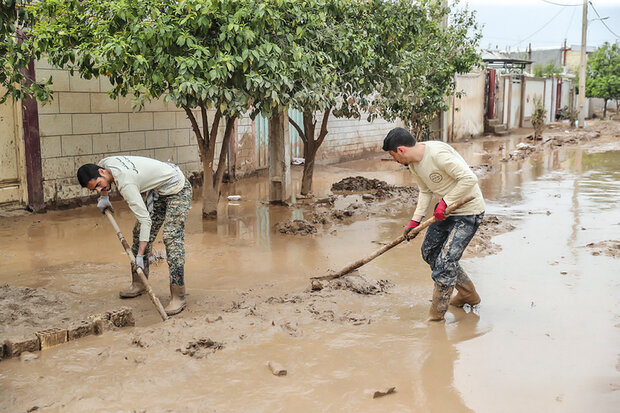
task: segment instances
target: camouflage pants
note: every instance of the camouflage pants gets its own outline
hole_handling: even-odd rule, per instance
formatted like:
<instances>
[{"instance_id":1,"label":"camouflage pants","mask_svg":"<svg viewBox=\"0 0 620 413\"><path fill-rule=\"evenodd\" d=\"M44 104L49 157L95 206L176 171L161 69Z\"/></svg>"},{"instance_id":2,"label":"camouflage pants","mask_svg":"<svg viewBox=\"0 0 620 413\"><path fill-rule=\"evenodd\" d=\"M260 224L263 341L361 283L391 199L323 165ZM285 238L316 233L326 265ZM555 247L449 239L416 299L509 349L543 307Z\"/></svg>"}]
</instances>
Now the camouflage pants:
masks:
<instances>
[{"instance_id":1,"label":"camouflage pants","mask_svg":"<svg viewBox=\"0 0 620 413\"><path fill-rule=\"evenodd\" d=\"M484 216L484 212L478 215L456 216L449 216L444 220L433 223L427 230L425 238L421 248L423 259L429 264L432 271L432 278L436 284L446 287L453 287L456 283L463 284L470 280L460 265L459 261L465 249L475 234Z\"/></svg>"},{"instance_id":2,"label":"camouflage pants","mask_svg":"<svg viewBox=\"0 0 620 413\"><path fill-rule=\"evenodd\" d=\"M145 253L145 274L148 274L149 265L148 258L151 250L151 246L163 224L163 239L165 246L170 275L170 284L180 285L184 285L184 276L185 250L184 246L185 224L191 205L192 193L192 187L187 179L183 188L178 194L164 196L160 196L154 203L151 218L152 223L149 241ZM138 252L139 242L140 225L137 220L133 230L133 242L132 250L135 256Z\"/></svg>"}]
</instances>

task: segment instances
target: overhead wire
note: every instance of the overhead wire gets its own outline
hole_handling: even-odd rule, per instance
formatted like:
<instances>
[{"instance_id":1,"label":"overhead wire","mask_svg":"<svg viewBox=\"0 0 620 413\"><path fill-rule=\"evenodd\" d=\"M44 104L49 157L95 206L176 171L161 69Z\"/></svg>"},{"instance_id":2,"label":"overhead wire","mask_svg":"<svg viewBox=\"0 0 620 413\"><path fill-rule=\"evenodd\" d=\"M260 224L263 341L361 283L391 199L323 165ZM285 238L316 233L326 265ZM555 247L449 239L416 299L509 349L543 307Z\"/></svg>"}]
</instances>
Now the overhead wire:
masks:
<instances>
[{"instance_id":1,"label":"overhead wire","mask_svg":"<svg viewBox=\"0 0 620 413\"><path fill-rule=\"evenodd\" d=\"M582 4L566 4L558 3L546 0L541 0L542 2L554 5L566 7L582 6Z\"/></svg>"},{"instance_id":2,"label":"overhead wire","mask_svg":"<svg viewBox=\"0 0 620 413\"><path fill-rule=\"evenodd\" d=\"M598 20L606 27L609 32L613 34L616 38L620 38L620 36L619 36L610 29L601 17L600 15L594 6L592 2L593 1L590 1L588 2L596 14L599 18Z\"/></svg>"},{"instance_id":3,"label":"overhead wire","mask_svg":"<svg viewBox=\"0 0 620 413\"><path fill-rule=\"evenodd\" d=\"M554 16L541 27L533 33L526 37L522 39L518 42L512 45L513 47L518 45L522 43L524 41L532 37L548 26L555 18L565 10L564 8L561 8Z\"/></svg>"}]
</instances>

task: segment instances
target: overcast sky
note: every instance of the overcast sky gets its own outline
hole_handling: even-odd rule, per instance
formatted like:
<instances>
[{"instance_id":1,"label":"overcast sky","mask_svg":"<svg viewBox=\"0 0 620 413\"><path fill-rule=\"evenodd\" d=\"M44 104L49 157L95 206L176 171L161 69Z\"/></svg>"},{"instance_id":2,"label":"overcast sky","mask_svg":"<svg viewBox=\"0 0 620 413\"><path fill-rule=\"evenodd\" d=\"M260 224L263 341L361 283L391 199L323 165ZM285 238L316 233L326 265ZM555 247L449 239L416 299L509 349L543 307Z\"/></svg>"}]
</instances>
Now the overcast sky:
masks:
<instances>
[{"instance_id":1,"label":"overcast sky","mask_svg":"<svg viewBox=\"0 0 620 413\"><path fill-rule=\"evenodd\" d=\"M484 49L497 47L501 50L525 50L531 41L532 49L553 46L561 47L566 37L568 46L581 44L582 0L521 0L460 0L461 6L467 4L469 9L476 11L477 20L482 24L482 38L479 45ZM606 28L598 18L591 5L588 10L588 23L587 42L588 46L599 46L606 41L612 42L619 39ZM601 17L608 17L604 22L616 35L620 36L620 0L591 0L592 4ZM553 3L578 6L561 6L548 4Z\"/></svg>"}]
</instances>

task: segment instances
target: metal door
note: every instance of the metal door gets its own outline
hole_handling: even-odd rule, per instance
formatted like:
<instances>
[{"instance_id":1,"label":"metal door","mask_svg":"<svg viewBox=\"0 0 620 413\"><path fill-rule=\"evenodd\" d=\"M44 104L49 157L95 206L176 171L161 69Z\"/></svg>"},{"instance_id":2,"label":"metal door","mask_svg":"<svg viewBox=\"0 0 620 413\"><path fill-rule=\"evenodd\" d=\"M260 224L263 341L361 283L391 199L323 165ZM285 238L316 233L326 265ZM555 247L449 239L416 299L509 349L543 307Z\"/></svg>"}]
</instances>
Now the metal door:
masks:
<instances>
[{"instance_id":1,"label":"metal door","mask_svg":"<svg viewBox=\"0 0 620 413\"><path fill-rule=\"evenodd\" d=\"M22 202L22 192L20 176L19 147L19 135L20 115L19 104L13 103L10 99L0 106L0 204L14 202ZM0 94L4 93L0 89Z\"/></svg>"}]
</instances>

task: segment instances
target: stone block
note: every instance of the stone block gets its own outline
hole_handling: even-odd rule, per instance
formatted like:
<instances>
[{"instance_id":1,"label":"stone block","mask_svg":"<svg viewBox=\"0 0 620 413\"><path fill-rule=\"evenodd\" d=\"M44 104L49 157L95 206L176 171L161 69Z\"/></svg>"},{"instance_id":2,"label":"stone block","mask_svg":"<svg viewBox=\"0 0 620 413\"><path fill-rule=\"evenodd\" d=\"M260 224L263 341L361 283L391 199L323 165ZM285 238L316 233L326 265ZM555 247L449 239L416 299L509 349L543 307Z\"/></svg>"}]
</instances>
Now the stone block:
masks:
<instances>
[{"instance_id":1,"label":"stone block","mask_svg":"<svg viewBox=\"0 0 620 413\"><path fill-rule=\"evenodd\" d=\"M63 178L74 177L76 169L75 170L73 158L50 158L48 159L42 159L42 168L43 176L47 179L54 179Z\"/></svg>"},{"instance_id":2,"label":"stone block","mask_svg":"<svg viewBox=\"0 0 620 413\"><path fill-rule=\"evenodd\" d=\"M38 338L39 338L41 351L42 350L67 342L67 330L58 328L52 328L44 330L35 333Z\"/></svg>"},{"instance_id":3,"label":"stone block","mask_svg":"<svg viewBox=\"0 0 620 413\"><path fill-rule=\"evenodd\" d=\"M102 115L102 129L104 133L119 132L125 132L129 130L129 121L128 114L124 113L111 113Z\"/></svg>"},{"instance_id":4,"label":"stone block","mask_svg":"<svg viewBox=\"0 0 620 413\"><path fill-rule=\"evenodd\" d=\"M166 103L164 100L164 96L163 96L159 99L154 99L150 102L145 103L143 110L143 111L148 112L159 112L168 111L168 105L174 107L172 103Z\"/></svg>"},{"instance_id":5,"label":"stone block","mask_svg":"<svg viewBox=\"0 0 620 413\"><path fill-rule=\"evenodd\" d=\"M73 76L69 76L69 80L70 90L74 92L100 92L99 83L99 79L96 78L86 79L81 78L77 73Z\"/></svg>"},{"instance_id":6,"label":"stone block","mask_svg":"<svg viewBox=\"0 0 620 413\"><path fill-rule=\"evenodd\" d=\"M191 122L188 117L185 111L178 111L180 112L175 112L176 118L176 127L179 128L192 128ZM196 113L195 115L196 121L200 124L201 117L199 114L196 118Z\"/></svg>"},{"instance_id":7,"label":"stone block","mask_svg":"<svg viewBox=\"0 0 620 413\"><path fill-rule=\"evenodd\" d=\"M123 307L117 310L108 312L103 317L108 320L112 326L119 328L130 326L135 326L135 320L131 308Z\"/></svg>"},{"instance_id":8,"label":"stone block","mask_svg":"<svg viewBox=\"0 0 620 413\"><path fill-rule=\"evenodd\" d=\"M100 76L99 79L99 88L100 92L108 92L112 90L113 86L107 76Z\"/></svg>"},{"instance_id":9,"label":"stone block","mask_svg":"<svg viewBox=\"0 0 620 413\"><path fill-rule=\"evenodd\" d=\"M154 129L176 129L176 116L175 112L159 112L154 114Z\"/></svg>"},{"instance_id":10,"label":"stone block","mask_svg":"<svg viewBox=\"0 0 620 413\"><path fill-rule=\"evenodd\" d=\"M57 98L53 98L53 100L44 104L40 102L37 103L38 109L38 113L41 114L57 114L60 112L58 99Z\"/></svg>"},{"instance_id":11,"label":"stone block","mask_svg":"<svg viewBox=\"0 0 620 413\"><path fill-rule=\"evenodd\" d=\"M30 334L28 335L11 337L7 339L4 344L6 358L17 357L23 352L34 352L40 350L40 342L38 337L34 334Z\"/></svg>"},{"instance_id":12,"label":"stone block","mask_svg":"<svg viewBox=\"0 0 620 413\"><path fill-rule=\"evenodd\" d=\"M136 131L153 130L153 112L140 112L138 113L129 113L129 131Z\"/></svg>"},{"instance_id":13,"label":"stone block","mask_svg":"<svg viewBox=\"0 0 620 413\"><path fill-rule=\"evenodd\" d=\"M200 160L197 146L185 146L177 148L178 162L181 163L199 162Z\"/></svg>"},{"instance_id":14,"label":"stone block","mask_svg":"<svg viewBox=\"0 0 620 413\"><path fill-rule=\"evenodd\" d=\"M69 341L78 339L95 333L95 325L93 321L86 321L84 320L79 322L71 324L67 330L67 340Z\"/></svg>"},{"instance_id":15,"label":"stone block","mask_svg":"<svg viewBox=\"0 0 620 413\"><path fill-rule=\"evenodd\" d=\"M65 92L70 91L69 78L69 72L64 70L44 69L40 69L36 68L36 77L38 81L43 81L52 78L52 89L56 92Z\"/></svg>"},{"instance_id":16,"label":"stone block","mask_svg":"<svg viewBox=\"0 0 620 413\"><path fill-rule=\"evenodd\" d=\"M190 136L189 129L175 129L169 131L169 146L188 146L190 141L189 138Z\"/></svg>"},{"instance_id":17,"label":"stone block","mask_svg":"<svg viewBox=\"0 0 620 413\"><path fill-rule=\"evenodd\" d=\"M167 148L155 149L154 152L154 158L161 161L166 162L171 162L177 164L177 149L175 148L165 147Z\"/></svg>"},{"instance_id":18,"label":"stone block","mask_svg":"<svg viewBox=\"0 0 620 413\"><path fill-rule=\"evenodd\" d=\"M124 112L128 113L130 112L134 112L133 105L132 98L119 96L117 100L118 100L119 108L119 112Z\"/></svg>"},{"instance_id":19,"label":"stone block","mask_svg":"<svg viewBox=\"0 0 620 413\"><path fill-rule=\"evenodd\" d=\"M56 98L59 102L60 113L90 113L91 109L90 94L84 92L80 93L68 92L60 92L56 94Z\"/></svg>"},{"instance_id":20,"label":"stone block","mask_svg":"<svg viewBox=\"0 0 620 413\"><path fill-rule=\"evenodd\" d=\"M92 135L69 135L67 136L62 136L62 155L64 156L87 155L92 153Z\"/></svg>"},{"instance_id":21,"label":"stone block","mask_svg":"<svg viewBox=\"0 0 620 413\"><path fill-rule=\"evenodd\" d=\"M42 159L56 157L61 156L62 153L61 148L61 136L47 136L41 138L41 155Z\"/></svg>"},{"instance_id":22,"label":"stone block","mask_svg":"<svg viewBox=\"0 0 620 413\"><path fill-rule=\"evenodd\" d=\"M98 114L72 114L73 124L73 134L87 134L102 133L102 115Z\"/></svg>"},{"instance_id":23,"label":"stone block","mask_svg":"<svg viewBox=\"0 0 620 413\"><path fill-rule=\"evenodd\" d=\"M152 131L145 131L146 148L148 149L159 148L163 148L168 146L168 130L156 130Z\"/></svg>"},{"instance_id":24,"label":"stone block","mask_svg":"<svg viewBox=\"0 0 620 413\"><path fill-rule=\"evenodd\" d=\"M120 142L121 150L123 151L140 150L145 148L145 136L144 132L126 132L120 134Z\"/></svg>"},{"instance_id":25,"label":"stone block","mask_svg":"<svg viewBox=\"0 0 620 413\"><path fill-rule=\"evenodd\" d=\"M118 133L106 133L100 134L93 135L93 154L103 154L118 151L120 150L120 137Z\"/></svg>"},{"instance_id":26,"label":"stone block","mask_svg":"<svg viewBox=\"0 0 620 413\"><path fill-rule=\"evenodd\" d=\"M67 135L73 133L72 120L72 115L68 114L39 114L39 126L40 136L46 136Z\"/></svg>"},{"instance_id":27,"label":"stone block","mask_svg":"<svg viewBox=\"0 0 620 413\"><path fill-rule=\"evenodd\" d=\"M114 113L118 112L118 100L112 99L105 93L92 93L90 97L91 112L96 113Z\"/></svg>"}]
</instances>

